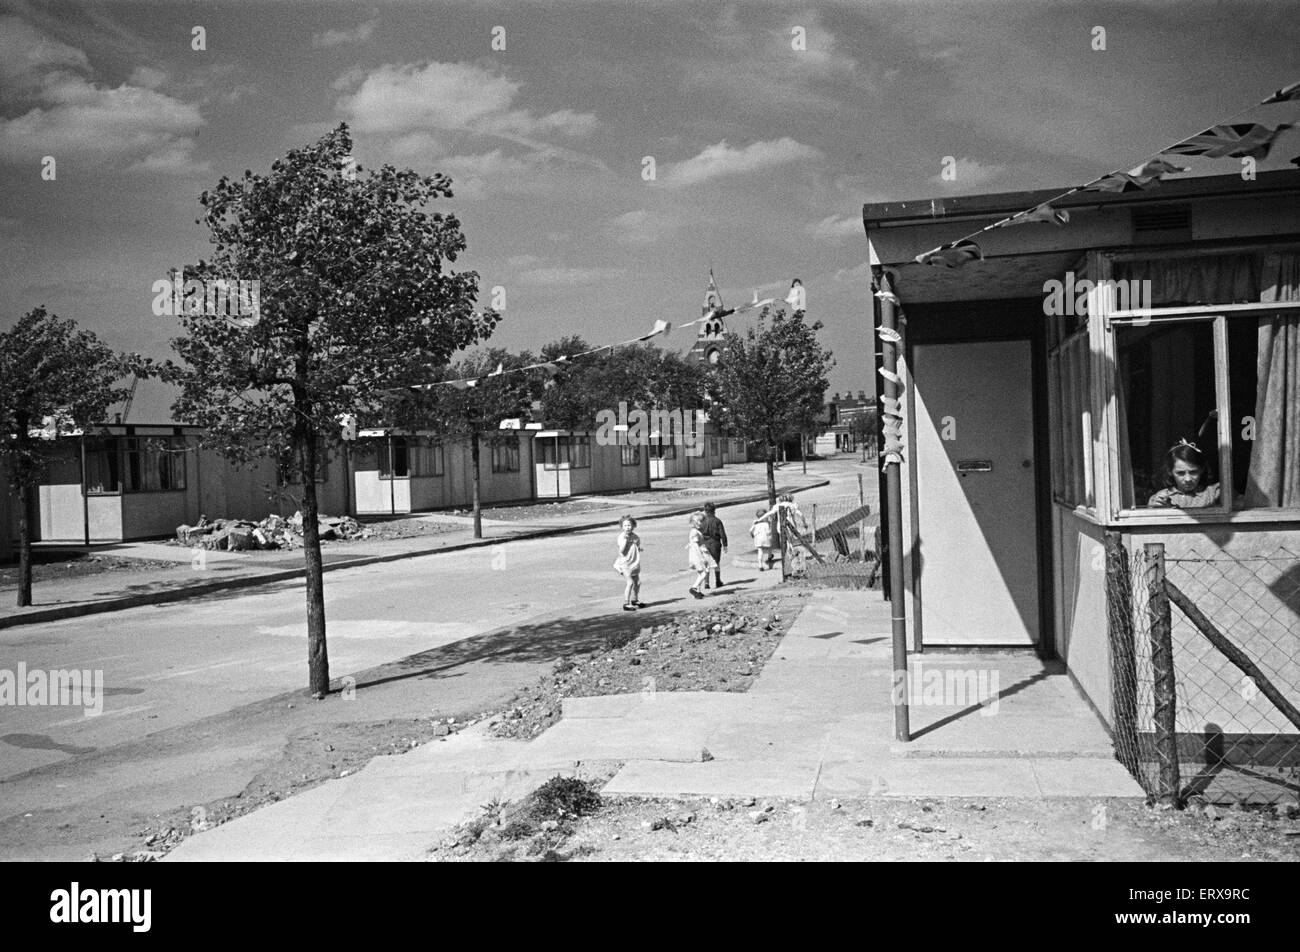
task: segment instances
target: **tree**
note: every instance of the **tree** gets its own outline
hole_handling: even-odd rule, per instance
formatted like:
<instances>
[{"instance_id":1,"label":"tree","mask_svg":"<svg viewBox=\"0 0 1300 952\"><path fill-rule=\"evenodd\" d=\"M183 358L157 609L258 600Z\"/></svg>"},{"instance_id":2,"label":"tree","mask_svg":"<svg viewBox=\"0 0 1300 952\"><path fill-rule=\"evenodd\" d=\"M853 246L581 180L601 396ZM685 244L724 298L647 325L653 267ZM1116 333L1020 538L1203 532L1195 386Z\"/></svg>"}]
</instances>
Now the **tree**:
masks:
<instances>
[{"instance_id":1,"label":"tree","mask_svg":"<svg viewBox=\"0 0 1300 952\"><path fill-rule=\"evenodd\" d=\"M497 446L503 439L519 439L512 430L507 437L498 427L502 419L521 418L528 414L533 399L530 375L515 373L490 376L498 367L508 370L535 362L528 353L514 357L501 348L491 348L479 354L468 356L447 368L441 380L477 380L477 384L462 389L445 384L417 392L398 417L416 430L427 426L447 440L467 441L471 447L472 476L473 525L475 538L482 538L480 495L480 459L481 439L486 436L489 447Z\"/></svg>"},{"instance_id":2,"label":"tree","mask_svg":"<svg viewBox=\"0 0 1300 952\"><path fill-rule=\"evenodd\" d=\"M115 386L126 375L144 366L139 358L115 353L88 330L78 330L74 321L61 319L39 306L22 317L8 332L0 333L0 438L0 458L5 462L12 488L18 498L19 562L18 607L32 604L31 534L28 516L32 491L56 455L57 436L105 421L108 406L125 398L128 388Z\"/></svg>"},{"instance_id":3,"label":"tree","mask_svg":"<svg viewBox=\"0 0 1300 952\"><path fill-rule=\"evenodd\" d=\"M546 422L566 429L585 430L597 425L597 413L604 409L617 413L620 403L626 403L628 410L678 409L687 412L706 406L706 374L703 368L675 352L662 350L651 343L611 348L569 363L561 363L559 370L541 393L541 402ZM591 349L581 338L568 337L547 345L542 349L542 360L552 360Z\"/></svg>"},{"instance_id":4,"label":"tree","mask_svg":"<svg viewBox=\"0 0 1300 952\"><path fill-rule=\"evenodd\" d=\"M231 320L206 301L186 300L183 335L172 342L185 366L169 368L183 392L175 407L181 418L206 428L205 442L236 463L279 454L283 446L303 484L303 530L307 585L309 689L317 699L328 693L329 677L315 473L339 438L341 417L374 418L386 390L432 379L453 353L489 335L499 318L493 311L475 313L477 273L444 270L467 245L455 215L425 213L429 201L452 195L447 175L423 176L387 165L362 177L352 158L352 139L343 124L311 146L294 150L272 164L268 176L246 172L241 180L223 179L199 198L215 249L212 259L184 268L187 276L209 289L219 281L259 280L260 298L253 320Z\"/></svg>"},{"instance_id":5,"label":"tree","mask_svg":"<svg viewBox=\"0 0 1300 952\"><path fill-rule=\"evenodd\" d=\"M761 331L751 326L744 336L732 333L725 336L723 354L713 379L718 416L745 439L766 444L766 471L769 507L776 505L774 470L776 446L784 437L801 432L822 408L828 383L827 374L835 362L816 340L816 332L824 326L819 321L807 322L802 311L789 316L779 309L768 324L766 307L760 317Z\"/></svg>"}]
</instances>

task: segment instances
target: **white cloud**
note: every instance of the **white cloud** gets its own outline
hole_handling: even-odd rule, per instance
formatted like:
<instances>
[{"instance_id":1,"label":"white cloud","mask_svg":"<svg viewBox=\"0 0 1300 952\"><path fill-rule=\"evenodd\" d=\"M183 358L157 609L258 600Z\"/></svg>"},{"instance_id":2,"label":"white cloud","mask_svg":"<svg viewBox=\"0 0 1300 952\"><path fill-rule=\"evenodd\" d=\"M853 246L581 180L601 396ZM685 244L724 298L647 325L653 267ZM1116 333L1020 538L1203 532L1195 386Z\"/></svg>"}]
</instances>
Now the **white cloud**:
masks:
<instances>
[{"instance_id":1,"label":"white cloud","mask_svg":"<svg viewBox=\"0 0 1300 952\"><path fill-rule=\"evenodd\" d=\"M836 215L832 214L807 227L807 231L812 237L823 240L837 240L852 236L856 237L864 235L864 227L861 218L853 215Z\"/></svg>"},{"instance_id":2,"label":"white cloud","mask_svg":"<svg viewBox=\"0 0 1300 952\"><path fill-rule=\"evenodd\" d=\"M693 158L671 165L665 175L665 182L672 186L686 186L722 176L746 173L803 160L819 158L822 154L818 149L798 142L788 137L775 140L757 141L741 149L735 149L727 145L725 140L707 147Z\"/></svg>"},{"instance_id":3,"label":"white cloud","mask_svg":"<svg viewBox=\"0 0 1300 952\"><path fill-rule=\"evenodd\" d=\"M0 17L0 85L18 94L10 98L28 106L27 111L0 120L0 160L37 161L43 155L88 157L97 160L129 160L130 168L181 174L207 170L206 164L194 161L195 135L204 122L197 105L179 100L148 87L161 83L165 75L150 67L136 68L128 82L116 88L105 88L86 76L90 66L83 52L54 39L16 17Z\"/></svg>"},{"instance_id":4,"label":"white cloud","mask_svg":"<svg viewBox=\"0 0 1300 952\"><path fill-rule=\"evenodd\" d=\"M337 109L362 133L398 135L431 130L455 130L491 134L527 136L550 133L585 134L595 128L596 116L565 109L538 116L528 110L513 107L522 85L485 68L472 64L431 62L427 64L383 65L362 76L346 73L336 85L356 85L355 91L340 98Z\"/></svg>"},{"instance_id":5,"label":"white cloud","mask_svg":"<svg viewBox=\"0 0 1300 952\"><path fill-rule=\"evenodd\" d=\"M14 15L0 16L0 85L21 92L32 92L40 89L51 72L89 71L89 62L84 52L57 40Z\"/></svg>"},{"instance_id":6,"label":"white cloud","mask_svg":"<svg viewBox=\"0 0 1300 952\"><path fill-rule=\"evenodd\" d=\"M372 18L351 29L337 30L332 29L312 35L312 46L318 48L328 48L351 43L361 43L369 40L378 24L378 18Z\"/></svg>"},{"instance_id":7,"label":"white cloud","mask_svg":"<svg viewBox=\"0 0 1300 952\"><path fill-rule=\"evenodd\" d=\"M148 89L156 89L163 85L167 78L166 73L161 70L147 66L138 66L132 71L127 80L128 85L133 85Z\"/></svg>"},{"instance_id":8,"label":"white cloud","mask_svg":"<svg viewBox=\"0 0 1300 952\"><path fill-rule=\"evenodd\" d=\"M616 216L610 223L606 231L616 241L622 244L634 246L646 246L668 236L676 230L677 224L665 216L642 209L638 209Z\"/></svg>"}]
</instances>

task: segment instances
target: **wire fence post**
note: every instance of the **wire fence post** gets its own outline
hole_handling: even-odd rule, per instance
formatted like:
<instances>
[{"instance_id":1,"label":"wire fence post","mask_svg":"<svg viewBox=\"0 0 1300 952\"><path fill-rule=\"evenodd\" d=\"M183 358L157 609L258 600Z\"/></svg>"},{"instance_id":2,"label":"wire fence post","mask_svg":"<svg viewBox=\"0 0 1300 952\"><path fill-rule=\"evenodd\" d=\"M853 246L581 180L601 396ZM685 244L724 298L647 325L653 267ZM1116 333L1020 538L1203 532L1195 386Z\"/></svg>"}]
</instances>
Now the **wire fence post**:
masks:
<instances>
[{"instance_id":1,"label":"wire fence post","mask_svg":"<svg viewBox=\"0 0 1300 952\"><path fill-rule=\"evenodd\" d=\"M1159 771L1158 801L1171 806L1177 806L1180 788L1176 725L1176 693L1172 643L1172 623L1170 602L1165 583L1166 570L1164 546L1160 543L1149 543L1144 546L1148 571L1147 579L1149 598L1148 605L1154 703L1155 745Z\"/></svg>"},{"instance_id":2,"label":"wire fence post","mask_svg":"<svg viewBox=\"0 0 1300 952\"><path fill-rule=\"evenodd\" d=\"M1137 673L1131 575L1128 555L1119 532L1107 531L1104 538L1106 583L1108 603L1108 633L1112 656L1112 708L1114 741L1120 761L1136 778L1140 773L1137 721Z\"/></svg>"}]
</instances>

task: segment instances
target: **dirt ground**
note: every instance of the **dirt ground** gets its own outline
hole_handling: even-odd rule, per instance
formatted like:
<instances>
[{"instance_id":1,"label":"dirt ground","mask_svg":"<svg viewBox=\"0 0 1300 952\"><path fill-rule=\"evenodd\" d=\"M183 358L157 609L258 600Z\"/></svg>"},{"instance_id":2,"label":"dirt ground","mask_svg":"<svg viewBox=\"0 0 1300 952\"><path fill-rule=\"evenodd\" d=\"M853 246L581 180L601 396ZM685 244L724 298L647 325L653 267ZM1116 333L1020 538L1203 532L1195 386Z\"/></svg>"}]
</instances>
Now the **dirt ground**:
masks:
<instances>
[{"instance_id":1,"label":"dirt ground","mask_svg":"<svg viewBox=\"0 0 1300 952\"><path fill-rule=\"evenodd\" d=\"M34 583L43 583L98 575L108 573L179 568L176 563L85 554L60 553L57 558L53 553L37 551L33 553L32 579ZM18 583L18 564L14 562L0 564L0 589L16 588Z\"/></svg>"},{"instance_id":2,"label":"dirt ground","mask_svg":"<svg viewBox=\"0 0 1300 952\"><path fill-rule=\"evenodd\" d=\"M491 721L494 735L521 738L534 738L560 719L562 698L652 691L747 691L796 617L810 592L774 592L734 597L718 606L678 613L668 623L643 627L638 633L620 636L598 651L557 661L551 674L515 698L505 711Z\"/></svg>"},{"instance_id":3,"label":"dirt ground","mask_svg":"<svg viewBox=\"0 0 1300 952\"><path fill-rule=\"evenodd\" d=\"M660 625L648 626L655 647L638 648L641 637L635 613L622 614L567 642L574 647L531 685L483 708L435 712L430 716L341 723L330 720L329 704L286 695L225 715L215 723L180 732L173 742L181 746L224 741L238 745L241 732L287 732L286 744L238 794L147 816L124 812L100 818L93 833L88 830L93 817L42 814L0 822L0 856L8 842L39 836L66 843L87 843L84 856L102 861L154 861L193 834L360 769L376 756L401 753L485 719L495 719L500 736L533 737L559 719L560 697L615 693L615 687L642 691L645 677L655 677L658 690L744 690L753 681L798 612L804 596L786 593L738 597L718 607L679 612ZM382 692L385 681L415 670L446 671L479 654L510 654L514 641L531 638L523 631L514 639L492 634L432 650L358 676L358 691L373 680ZM746 631L724 636L720 628L744 616Z\"/></svg>"},{"instance_id":4,"label":"dirt ground","mask_svg":"<svg viewBox=\"0 0 1300 952\"><path fill-rule=\"evenodd\" d=\"M621 798L602 801L584 815L542 821L522 836L514 805L490 805L483 816L450 835L428 858L434 861L948 861L960 862L1085 861L1295 861L1300 858L1300 820L1273 812L1224 811L1213 813L1154 809L1130 800L883 799L801 802L779 799L717 799L663 800Z\"/></svg>"}]
</instances>

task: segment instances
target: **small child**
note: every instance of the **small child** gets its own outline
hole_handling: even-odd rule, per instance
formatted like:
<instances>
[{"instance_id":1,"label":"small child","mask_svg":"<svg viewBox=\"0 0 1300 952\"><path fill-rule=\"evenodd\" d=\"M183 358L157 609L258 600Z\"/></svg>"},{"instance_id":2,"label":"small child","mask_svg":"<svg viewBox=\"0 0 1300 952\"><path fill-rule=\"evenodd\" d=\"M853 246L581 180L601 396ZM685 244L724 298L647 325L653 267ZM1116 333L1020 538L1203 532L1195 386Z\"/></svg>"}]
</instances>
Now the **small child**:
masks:
<instances>
[{"instance_id":1,"label":"small child","mask_svg":"<svg viewBox=\"0 0 1300 952\"><path fill-rule=\"evenodd\" d=\"M698 574L694 584L689 590L690 594L699 600L705 597L699 588L707 583L709 573L717 568L717 564L705 546L705 538L702 531L704 524L704 513L696 512L690 518L690 527L687 546L688 560L690 567Z\"/></svg>"},{"instance_id":2,"label":"small child","mask_svg":"<svg viewBox=\"0 0 1300 952\"><path fill-rule=\"evenodd\" d=\"M767 510L759 507L754 521L751 526L750 533L758 553L760 572L772 567L776 552L771 523Z\"/></svg>"},{"instance_id":3,"label":"small child","mask_svg":"<svg viewBox=\"0 0 1300 952\"><path fill-rule=\"evenodd\" d=\"M1149 497L1148 506L1155 507L1188 509L1215 506L1220 502L1220 483L1209 483L1209 470L1205 456L1195 444L1181 440L1166 454L1164 479L1166 486Z\"/></svg>"},{"instance_id":4,"label":"small child","mask_svg":"<svg viewBox=\"0 0 1300 952\"><path fill-rule=\"evenodd\" d=\"M628 515L623 517L617 543L620 555L613 564L616 571L625 577L626 581L623 611L630 611L645 607L639 600L640 576L640 551L643 546L639 536L635 532L636 520Z\"/></svg>"}]
</instances>

